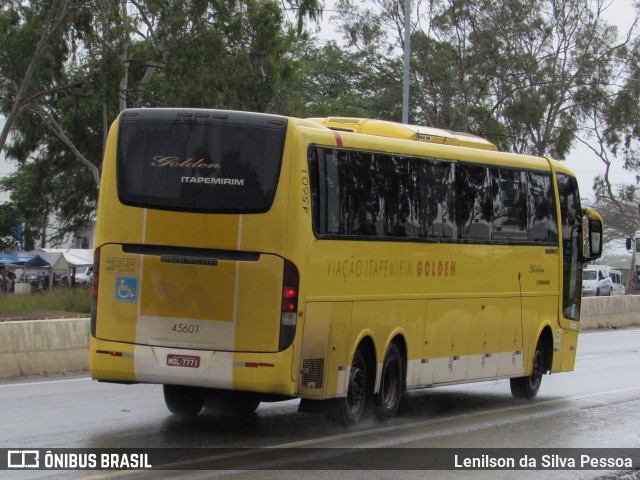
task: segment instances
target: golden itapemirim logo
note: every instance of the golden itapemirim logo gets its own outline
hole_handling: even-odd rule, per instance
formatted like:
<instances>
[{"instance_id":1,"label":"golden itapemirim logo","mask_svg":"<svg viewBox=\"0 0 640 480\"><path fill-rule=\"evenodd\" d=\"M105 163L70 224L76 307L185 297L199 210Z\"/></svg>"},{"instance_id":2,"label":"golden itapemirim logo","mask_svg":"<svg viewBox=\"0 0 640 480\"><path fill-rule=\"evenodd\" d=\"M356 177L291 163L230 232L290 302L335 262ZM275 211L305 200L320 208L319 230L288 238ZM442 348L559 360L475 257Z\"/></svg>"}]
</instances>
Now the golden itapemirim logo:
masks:
<instances>
[{"instance_id":1,"label":"golden itapemirim logo","mask_svg":"<svg viewBox=\"0 0 640 480\"><path fill-rule=\"evenodd\" d=\"M395 279L404 278L437 277L456 277L456 261L451 259L427 259L415 261L406 259L366 258L352 258L331 258L326 260L327 276L337 278L342 278L346 282L351 279L370 278L391 278Z\"/></svg>"},{"instance_id":2,"label":"golden itapemirim logo","mask_svg":"<svg viewBox=\"0 0 640 480\"><path fill-rule=\"evenodd\" d=\"M221 168L220 163L208 162L201 158L196 160L192 158L185 159L175 156L154 156L152 160L151 165L155 167L167 167L190 168L217 170Z\"/></svg>"}]
</instances>

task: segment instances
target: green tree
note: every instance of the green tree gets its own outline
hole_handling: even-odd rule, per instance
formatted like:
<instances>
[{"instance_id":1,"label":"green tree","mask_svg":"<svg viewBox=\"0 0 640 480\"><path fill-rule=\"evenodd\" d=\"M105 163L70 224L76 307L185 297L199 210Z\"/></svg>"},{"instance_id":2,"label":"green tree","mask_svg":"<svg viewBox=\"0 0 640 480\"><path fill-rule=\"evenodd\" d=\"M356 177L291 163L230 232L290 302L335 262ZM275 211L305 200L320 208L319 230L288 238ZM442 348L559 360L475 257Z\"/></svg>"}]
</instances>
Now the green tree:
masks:
<instances>
[{"instance_id":1,"label":"green tree","mask_svg":"<svg viewBox=\"0 0 640 480\"><path fill-rule=\"evenodd\" d=\"M492 2L487 0L433 0L419 3L414 9L412 29L412 72L410 122L476 133L491 139L503 149L564 159L573 146L585 108L592 105L584 102L588 89L607 89L612 85L614 66L625 52L626 42L617 41L614 28L605 21L602 15L608 4L605 0L553 0ZM349 47L367 56L369 65L391 65L402 54L403 0L373 0L360 5L350 0L340 0L339 6L342 28ZM400 105L399 93L394 100Z\"/></svg>"},{"instance_id":2,"label":"green tree","mask_svg":"<svg viewBox=\"0 0 640 480\"><path fill-rule=\"evenodd\" d=\"M379 97L378 88L385 83L365 63L362 56L339 47L335 41L323 43L314 38L306 38L297 42L295 50L292 54L294 73L282 90L287 101L284 110L291 114L302 117L313 116L317 117L334 116L372 117L379 116L377 101Z\"/></svg>"},{"instance_id":3,"label":"green tree","mask_svg":"<svg viewBox=\"0 0 640 480\"><path fill-rule=\"evenodd\" d=\"M7 157L18 162L17 172L2 182L2 188L10 191L13 203L43 242L48 234L54 242L87 224L95 210L101 158L109 123L125 106L173 106L223 108L274 111L281 106L281 89L293 71L289 52L295 39L303 33L304 20L316 21L321 13L321 2L316 0L286 1L282 4L275 0L204 0L164 1L114 0L106 1L54 0L31 2L11 1L0 12L0 21L5 28L0 35L4 47L0 59L1 98L0 111L12 118L3 132L12 131L11 146L4 149ZM46 216L55 213L62 227L52 235L47 233ZM296 27L284 18L283 7L295 9ZM20 85L28 85L28 95L21 93Z\"/></svg>"},{"instance_id":4,"label":"green tree","mask_svg":"<svg viewBox=\"0 0 640 480\"><path fill-rule=\"evenodd\" d=\"M47 239L48 231L48 216L52 210L47 191L51 186L47 179L49 176L46 170L49 166L46 162L29 162L12 174L0 180L0 186L11 191L11 200L10 205L24 223L24 243L26 251L43 246ZM36 245L37 238L41 240L40 244Z\"/></svg>"},{"instance_id":5,"label":"green tree","mask_svg":"<svg viewBox=\"0 0 640 480\"><path fill-rule=\"evenodd\" d=\"M281 28L284 20L281 9L276 2L250 0L241 2L216 1L208 2L177 2L167 5L163 2L158 2L158 9L145 13L155 19L148 22L154 26L153 37L161 49L145 40L131 42L127 104L131 106L140 105L163 105L193 107L217 107L264 111L271 109L283 72L287 71L285 54L290 46L291 36ZM146 67L150 63L155 66L150 70Z\"/></svg>"},{"instance_id":6,"label":"green tree","mask_svg":"<svg viewBox=\"0 0 640 480\"><path fill-rule=\"evenodd\" d=\"M19 215L15 208L10 204L0 204L0 250L4 251L9 250L11 251L15 249L16 244L18 244L20 239L16 230L16 228L19 223Z\"/></svg>"},{"instance_id":7,"label":"green tree","mask_svg":"<svg viewBox=\"0 0 640 480\"><path fill-rule=\"evenodd\" d=\"M69 53L68 40L75 35L80 35L84 27L83 17L87 14L87 0L51 0L42 2L32 2L10 1L5 4L0 12L0 43L4 46L0 55L0 111L6 115L6 120L0 135L0 151L2 151L13 125L28 108L40 100L73 90L83 82L82 78L69 79L64 77L64 64Z\"/></svg>"}]
</instances>

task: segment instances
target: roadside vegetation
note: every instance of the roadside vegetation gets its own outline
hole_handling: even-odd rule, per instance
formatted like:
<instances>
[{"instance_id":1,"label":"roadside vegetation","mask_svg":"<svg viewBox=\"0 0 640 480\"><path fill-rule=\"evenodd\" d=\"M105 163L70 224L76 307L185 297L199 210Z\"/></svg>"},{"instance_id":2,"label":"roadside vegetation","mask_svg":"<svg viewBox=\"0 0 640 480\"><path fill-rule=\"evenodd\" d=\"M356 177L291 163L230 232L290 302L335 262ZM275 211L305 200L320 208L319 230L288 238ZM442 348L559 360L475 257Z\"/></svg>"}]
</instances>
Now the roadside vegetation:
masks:
<instances>
[{"instance_id":1,"label":"roadside vegetation","mask_svg":"<svg viewBox=\"0 0 640 480\"><path fill-rule=\"evenodd\" d=\"M78 313L89 314L91 303L91 288L58 288L53 290L42 293L32 293L23 295L7 294L0 294L0 311L4 312L19 313L31 313L49 311Z\"/></svg>"}]
</instances>

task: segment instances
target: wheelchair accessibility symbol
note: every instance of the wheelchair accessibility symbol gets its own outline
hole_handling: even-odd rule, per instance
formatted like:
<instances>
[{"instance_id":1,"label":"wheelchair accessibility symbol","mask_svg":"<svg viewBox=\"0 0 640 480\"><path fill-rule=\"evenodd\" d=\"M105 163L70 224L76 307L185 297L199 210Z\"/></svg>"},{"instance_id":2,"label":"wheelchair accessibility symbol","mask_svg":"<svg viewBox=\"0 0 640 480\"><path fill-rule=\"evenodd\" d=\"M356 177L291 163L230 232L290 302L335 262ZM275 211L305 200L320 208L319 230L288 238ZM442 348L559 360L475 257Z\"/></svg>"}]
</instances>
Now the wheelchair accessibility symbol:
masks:
<instances>
[{"instance_id":1,"label":"wheelchair accessibility symbol","mask_svg":"<svg viewBox=\"0 0 640 480\"><path fill-rule=\"evenodd\" d=\"M135 277L125 277L117 276L116 279L115 300L118 301L134 302L137 301L137 289L138 279Z\"/></svg>"}]
</instances>

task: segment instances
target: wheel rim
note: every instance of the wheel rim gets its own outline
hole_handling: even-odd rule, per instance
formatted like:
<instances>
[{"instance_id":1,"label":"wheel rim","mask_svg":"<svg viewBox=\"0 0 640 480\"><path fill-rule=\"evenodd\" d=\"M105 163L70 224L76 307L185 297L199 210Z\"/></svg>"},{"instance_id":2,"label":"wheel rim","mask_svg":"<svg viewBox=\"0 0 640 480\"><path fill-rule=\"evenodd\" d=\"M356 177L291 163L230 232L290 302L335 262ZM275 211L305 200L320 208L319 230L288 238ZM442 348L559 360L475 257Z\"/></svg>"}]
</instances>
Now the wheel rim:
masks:
<instances>
[{"instance_id":1,"label":"wheel rim","mask_svg":"<svg viewBox=\"0 0 640 480\"><path fill-rule=\"evenodd\" d=\"M395 403L398 396L398 384L399 380L395 366L396 365L394 361L390 361L384 373L384 379L383 403L385 408L391 408Z\"/></svg>"},{"instance_id":2,"label":"wheel rim","mask_svg":"<svg viewBox=\"0 0 640 480\"><path fill-rule=\"evenodd\" d=\"M384 397L385 406L389 406L393 405L397 397L396 391L397 385L397 380L393 374L391 381L387 381L387 386Z\"/></svg>"},{"instance_id":3,"label":"wheel rim","mask_svg":"<svg viewBox=\"0 0 640 480\"><path fill-rule=\"evenodd\" d=\"M365 397L365 383L364 372L359 365L353 364L351 370L347 395L347 405L350 412L355 413L363 408Z\"/></svg>"}]
</instances>

